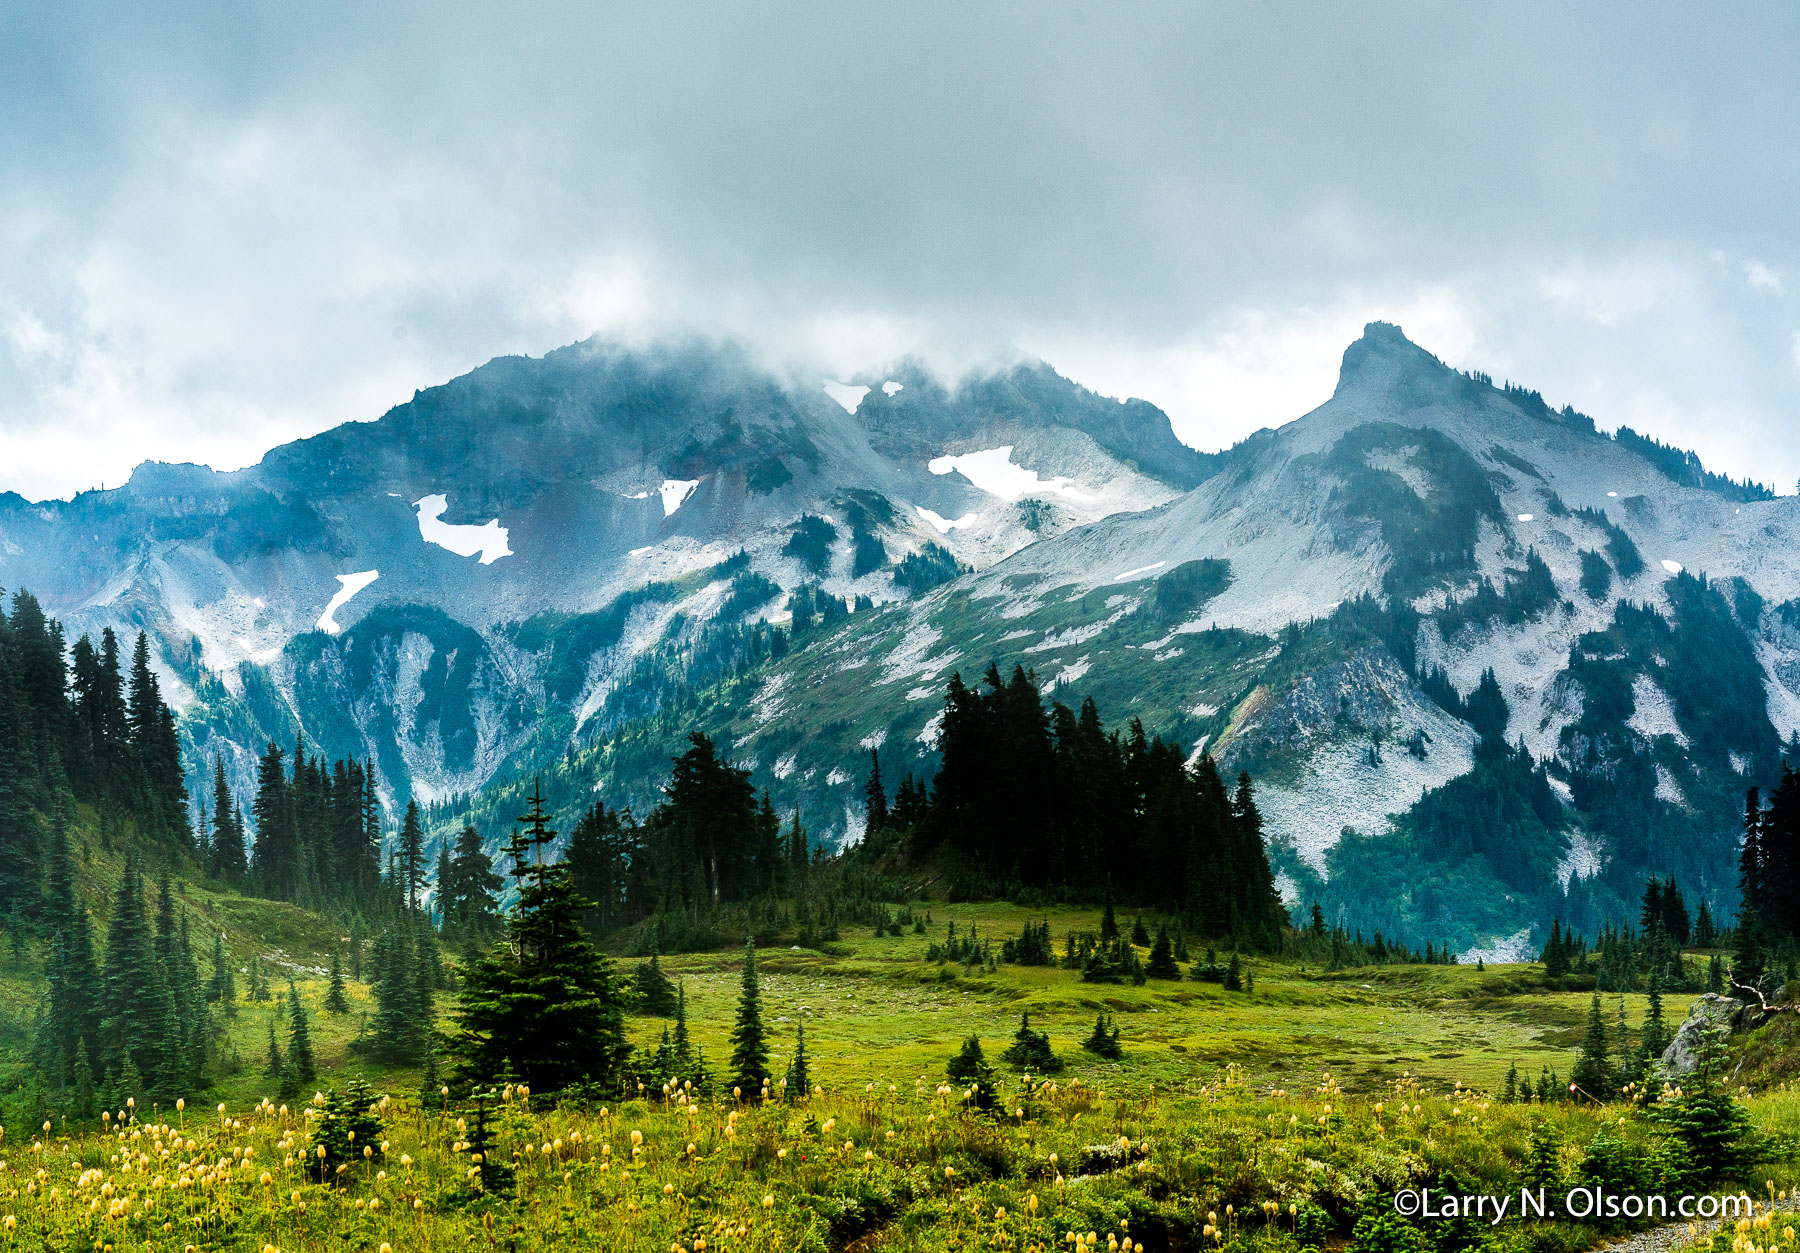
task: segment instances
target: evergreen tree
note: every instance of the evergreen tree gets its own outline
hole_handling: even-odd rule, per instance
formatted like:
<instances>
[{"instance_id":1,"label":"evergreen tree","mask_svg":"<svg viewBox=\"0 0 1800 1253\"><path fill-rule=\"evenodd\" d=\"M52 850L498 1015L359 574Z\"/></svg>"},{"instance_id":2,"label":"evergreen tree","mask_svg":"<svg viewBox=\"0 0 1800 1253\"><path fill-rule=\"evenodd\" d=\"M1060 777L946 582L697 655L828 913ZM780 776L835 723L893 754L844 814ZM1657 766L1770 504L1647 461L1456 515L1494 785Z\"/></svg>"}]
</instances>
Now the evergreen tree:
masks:
<instances>
[{"instance_id":1,"label":"evergreen tree","mask_svg":"<svg viewBox=\"0 0 1800 1253\"><path fill-rule=\"evenodd\" d=\"M143 901L141 872L135 851L128 848L108 930L105 973L105 1018L101 1026L103 1067L109 1078L122 1079L127 1068L154 1092L162 1095L173 1068L168 1048L178 1040L172 1002Z\"/></svg>"},{"instance_id":2,"label":"evergreen tree","mask_svg":"<svg viewBox=\"0 0 1800 1253\"><path fill-rule=\"evenodd\" d=\"M794 1057L785 1077L783 1092L786 1100L790 1104L805 1100L811 1095L811 1081L805 1042L803 1017L797 1026L796 1046Z\"/></svg>"},{"instance_id":3,"label":"evergreen tree","mask_svg":"<svg viewBox=\"0 0 1800 1253\"><path fill-rule=\"evenodd\" d=\"M528 809L508 846L518 887L518 906L506 925L507 942L467 968L461 981L452 1050L459 1073L475 1080L490 1080L509 1067L536 1092L551 1093L582 1079L604 1086L617 1083L629 1051L623 1024L624 993L607 959L595 949L580 919L591 904L574 892L566 865L544 863L542 852L555 836L540 788L535 785Z\"/></svg>"},{"instance_id":4,"label":"evergreen tree","mask_svg":"<svg viewBox=\"0 0 1800 1253\"><path fill-rule=\"evenodd\" d=\"M326 1012L336 1015L341 1015L349 1012L350 1007L347 997L343 971L341 951L335 944L333 948L328 990L323 1005Z\"/></svg>"},{"instance_id":5,"label":"evergreen tree","mask_svg":"<svg viewBox=\"0 0 1800 1253\"><path fill-rule=\"evenodd\" d=\"M423 827L416 800L409 800L398 839L398 857L405 905L408 911L419 909L423 875Z\"/></svg>"},{"instance_id":6,"label":"evergreen tree","mask_svg":"<svg viewBox=\"0 0 1800 1253\"><path fill-rule=\"evenodd\" d=\"M742 1100L757 1101L768 1081L768 1044L762 1020L760 995L753 942L747 940L736 1020L730 1039L733 1047L730 1061L733 1085Z\"/></svg>"},{"instance_id":7,"label":"evergreen tree","mask_svg":"<svg viewBox=\"0 0 1800 1253\"><path fill-rule=\"evenodd\" d=\"M1746 999L1754 999L1755 991L1759 991L1767 973L1767 962L1762 943L1760 922L1756 914L1747 909L1740 917L1736 932L1736 938L1730 977L1733 985L1734 994Z\"/></svg>"},{"instance_id":8,"label":"evergreen tree","mask_svg":"<svg viewBox=\"0 0 1800 1253\"><path fill-rule=\"evenodd\" d=\"M215 933L213 938L212 961L212 977L208 987L207 999L220 1005L227 1015L235 1017L237 1012L235 978L231 963L225 947L223 933Z\"/></svg>"},{"instance_id":9,"label":"evergreen tree","mask_svg":"<svg viewBox=\"0 0 1800 1253\"><path fill-rule=\"evenodd\" d=\"M1713 947L1717 940L1717 928L1706 899L1702 898L1694 930L1694 943L1696 947L1704 949Z\"/></svg>"},{"instance_id":10,"label":"evergreen tree","mask_svg":"<svg viewBox=\"0 0 1800 1253\"><path fill-rule=\"evenodd\" d=\"M208 873L227 882L241 882L248 869L243 825L226 778L222 757L215 757L214 768L212 812L212 826L208 843Z\"/></svg>"},{"instance_id":11,"label":"evergreen tree","mask_svg":"<svg viewBox=\"0 0 1800 1253\"><path fill-rule=\"evenodd\" d=\"M1002 1053L1002 1061L1010 1065L1041 1074L1055 1074L1064 1069L1065 1063L1054 1053L1047 1034L1031 1029L1027 1012L1021 1015L1021 1022L1012 1044Z\"/></svg>"},{"instance_id":12,"label":"evergreen tree","mask_svg":"<svg viewBox=\"0 0 1800 1253\"><path fill-rule=\"evenodd\" d=\"M302 1004L296 987L290 982L288 1001L289 1007L289 1042L282 1077L283 1089L290 1097L298 1094L315 1082L317 1074L315 1057L311 1040L308 1014Z\"/></svg>"},{"instance_id":13,"label":"evergreen tree","mask_svg":"<svg viewBox=\"0 0 1800 1253\"><path fill-rule=\"evenodd\" d=\"M1094 1028L1088 1037L1083 1041L1082 1048L1101 1057L1111 1060L1119 1060L1122 1056L1122 1050L1119 1044L1120 1032L1110 1015L1102 1013L1097 1016Z\"/></svg>"},{"instance_id":14,"label":"evergreen tree","mask_svg":"<svg viewBox=\"0 0 1800 1253\"><path fill-rule=\"evenodd\" d=\"M1571 1074L1572 1081L1581 1091L1594 1100L1605 1101L1613 1091L1609 1063L1610 1048L1601 1008L1599 995L1596 991L1592 999L1586 1035L1580 1048L1575 1066Z\"/></svg>"},{"instance_id":15,"label":"evergreen tree","mask_svg":"<svg viewBox=\"0 0 1800 1253\"><path fill-rule=\"evenodd\" d=\"M1182 973L1174 958L1172 942L1166 925L1159 928L1145 972L1150 978L1171 979L1181 979Z\"/></svg>"},{"instance_id":16,"label":"evergreen tree","mask_svg":"<svg viewBox=\"0 0 1800 1253\"><path fill-rule=\"evenodd\" d=\"M947 1077L954 1083L966 1085L968 1090L967 1102L975 1108L986 1110L993 1109L998 1098L994 1087L992 1070L987 1062L977 1036L972 1033L964 1042L958 1054L953 1057L946 1067Z\"/></svg>"},{"instance_id":17,"label":"evergreen tree","mask_svg":"<svg viewBox=\"0 0 1800 1253\"><path fill-rule=\"evenodd\" d=\"M1646 1078L1653 1077L1656 1065L1670 1042L1664 1018L1661 970L1653 965L1648 975L1647 1004L1646 1015L1642 1031L1641 1049L1643 1061L1642 1072Z\"/></svg>"},{"instance_id":18,"label":"evergreen tree","mask_svg":"<svg viewBox=\"0 0 1800 1253\"><path fill-rule=\"evenodd\" d=\"M1698 1179L1709 1181L1731 1176L1746 1163L1751 1120L1747 1111L1723 1085L1724 1042L1722 1029L1716 1026L1703 1030L1695 1070L1683 1080L1680 1093L1666 1119L1673 1134L1684 1146Z\"/></svg>"},{"instance_id":19,"label":"evergreen tree","mask_svg":"<svg viewBox=\"0 0 1800 1253\"><path fill-rule=\"evenodd\" d=\"M653 954L649 961L638 966L635 977L636 1011L647 1016L668 1017L674 1013L677 1007L676 989L660 967L658 957Z\"/></svg>"},{"instance_id":20,"label":"evergreen tree","mask_svg":"<svg viewBox=\"0 0 1800 1253\"><path fill-rule=\"evenodd\" d=\"M275 1017L271 1014L267 1024L268 1030L265 1069L266 1076L281 1085L285 1072L285 1060L279 1045L275 1028ZM285 1083L280 1089L286 1093Z\"/></svg>"},{"instance_id":21,"label":"evergreen tree","mask_svg":"<svg viewBox=\"0 0 1800 1253\"><path fill-rule=\"evenodd\" d=\"M484 849L478 833L473 826L465 826L459 834L449 862L449 878L438 886L445 930L469 936L486 935L500 926L496 900L504 881L493 870L493 862Z\"/></svg>"},{"instance_id":22,"label":"evergreen tree","mask_svg":"<svg viewBox=\"0 0 1800 1253\"><path fill-rule=\"evenodd\" d=\"M887 798L881 776L878 751L870 749L870 770L865 786L866 831L872 835L886 830L890 822Z\"/></svg>"}]
</instances>

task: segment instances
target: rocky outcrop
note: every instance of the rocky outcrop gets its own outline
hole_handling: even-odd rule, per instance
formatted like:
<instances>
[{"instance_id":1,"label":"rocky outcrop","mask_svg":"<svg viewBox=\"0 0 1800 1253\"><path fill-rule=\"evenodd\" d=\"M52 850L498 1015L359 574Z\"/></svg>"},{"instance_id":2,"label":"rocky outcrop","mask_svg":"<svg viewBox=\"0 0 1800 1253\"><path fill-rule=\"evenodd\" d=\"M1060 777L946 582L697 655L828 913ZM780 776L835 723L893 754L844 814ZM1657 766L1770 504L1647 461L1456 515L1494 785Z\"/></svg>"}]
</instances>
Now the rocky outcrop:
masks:
<instances>
[{"instance_id":1,"label":"rocky outcrop","mask_svg":"<svg viewBox=\"0 0 1800 1253\"><path fill-rule=\"evenodd\" d=\"M1692 1073L1698 1066L1700 1049L1705 1033L1714 1028L1722 1029L1727 1036L1744 1033L1761 1026L1775 1012L1737 999L1708 992L1696 1000L1660 1060L1661 1075L1669 1079L1678 1079Z\"/></svg>"}]
</instances>

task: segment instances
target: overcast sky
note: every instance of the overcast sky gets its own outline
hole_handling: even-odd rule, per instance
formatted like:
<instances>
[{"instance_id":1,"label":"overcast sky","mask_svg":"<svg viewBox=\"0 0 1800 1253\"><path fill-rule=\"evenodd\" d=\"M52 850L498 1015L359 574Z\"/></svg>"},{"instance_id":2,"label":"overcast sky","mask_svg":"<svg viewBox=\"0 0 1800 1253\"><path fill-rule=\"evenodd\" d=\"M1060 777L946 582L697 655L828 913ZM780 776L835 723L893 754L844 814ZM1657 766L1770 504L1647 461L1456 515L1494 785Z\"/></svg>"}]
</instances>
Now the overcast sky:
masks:
<instances>
[{"instance_id":1,"label":"overcast sky","mask_svg":"<svg viewBox=\"0 0 1800 1253\"><path fill-rule=\"evenodd\" d=\"M1793 490L1800 465L1800 11L1792 6L907 4L535 5L309 3L6 5L0 15L0 487L43 498L121 480L144 458L243 466L277 443L384 409L500 353L539 353L596 332L645 337L689 330L742 337L770 361L818 376L918 355L951 373L1023 350L1096 389L1163 405L1188 443L1211 450L1327 399L1343 347L1370 318L1389 318L1446 361L1537 386L1549 400L1698 449L1710 466Z\"/></svg>"}]
</instances>

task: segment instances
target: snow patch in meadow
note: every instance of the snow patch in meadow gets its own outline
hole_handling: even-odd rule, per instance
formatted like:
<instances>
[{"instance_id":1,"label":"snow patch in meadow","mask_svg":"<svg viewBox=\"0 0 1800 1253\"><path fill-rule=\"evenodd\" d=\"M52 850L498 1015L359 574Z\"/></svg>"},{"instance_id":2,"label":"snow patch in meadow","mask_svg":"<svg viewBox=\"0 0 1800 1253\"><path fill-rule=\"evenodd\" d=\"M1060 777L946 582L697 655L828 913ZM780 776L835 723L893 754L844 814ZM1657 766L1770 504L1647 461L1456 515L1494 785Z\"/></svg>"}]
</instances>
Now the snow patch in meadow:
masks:
<instances>
[{"instance_id":1,"label":"snow patch in meadow","mask_svg":"<svg viewBox=\"0 0 1800 1253\"><path fill-rule=\"evenodd\" d=\"M1663 559L1660 563L1663 569L1671 575L1678 575L1682 573L1684 568L1681 563L1668 559Z\"/></svg>"},{"instance_id":2,"label":"snow patch in meadow","mask_svg":"<svg viewBox=\"0 0 1800 1253\"><path fill-rule=\"evenodd\" d=\"M1202 701L1192 706L1188 711L1191 716L1202 718L1213 716L1219 712L1218 706Z\"/></svg>"},{"instance_id":3,"label":"snow patch in meadow","mask_svg":"<svg viewBox=\"0 0 1800 1253\"><path fill-rule=\"evenodd\" d=\"M1004 446L964 454L939 456L928 463L928 470L937 476L957 472L979 489L1007 501L1015 501L1028 494L1051 492L1082 501L1092 498L1073 489L1073 480L1066 476L1043 479L1034 471L1018 465L1011 460L1015 445Z\"/></svg>"},{"instance_id":4,"label":"snow patch in meadow","mask_svg":"<svg viewBox=\"0 0 1800 1253\"><path fill-rule=\"evenodd\" d=\"M796 767L796 754L791 753L777 760L772 769L772 773L777 780L785 780L793 775Z\"/></svg>"},{"instance_id":5,"label":"snow patch in meadow","mask_svg":"<svg viewBox=\"0 0 1800 1253\"><path fill-rule=\"evenodd\" d=\"M1735 750L1729 750L1728 756L1731 767L1739 776L1747 776L1750 768L1750 762L1749 758Z\"/></svg>"},{"instance_id":6,"label":"snow patch in meadow","mask_svg":"<svg viewBox=\"0 0 1800 1253\"><path fill-rule=\"evenodd\" d=\"M979 514L971 512L955 519L947 519L930 509L920 506L914 506L919 516L931 525L941 534L947 534L953 530L967 528L979 520Z\"/></svg>"},{"instance_id":7,"label":"snow patch in meadow","mask_svg":"<svg viewBox=\"0 0 1800 1253\"><path fill-rule=\"evenodd\" d=\"M664 480L659 489L665 517L673 515L699 486L700 480Z\"/></svg>"},{"instance_id":8,"label":"snow patch in meadow","mask_svg":"<svg viewBox=\"0 0 1800 1253\"><path fill-rule=\"evenodd\" d=\"M868 751L879 749L886 741L888 732L886 728L882 728L869 735L862 738L859 742L861 748Z\"/></svg>"},{"instance_id":9,"label":"snow patch in meadow","mask_svg":"<svg viewBox=\"0 0 1800 1253\"><path fill-rule=\"evenodd\" d=\"M937 694L937 688L930 686L920 686L910 689L906 694L906 700L911 701L930 699Z\"/></svg>"},{"instance_id":10,"label":"snow patch in meadow","mask_svg":"<svg viewBox=\"0 0 1800 1253\"><path fill-rule=\"evenodd\" d=\"M882 391L890 397L903 390L904 384L892 380L882 383Z\"/></svg>"},{"instance_id":11,"label":"snow patch in meadow","mask_svg":"<svg viewBox=\"0 0 1800 1253\"><path fill-rule=\"evenodd\" d=\"M1088 656L1084 654L1077 661L1066 666L1060 671L1056 678L1059 685L1066 685L1077 681L1088 672L1091 666Z\"/></svg>"},{"instance_id":12,"label":"snow patch in meadow","mask_svg":"<svg viewBox=\"0 0 1800 1253\"><path fill-rule=\"evenodd\" d=\"M513 555L508 543L508 530L495 518L480 526L444 523L440 520L448 506L446 494L429 494L414 502L422 538L460 556L480 555L479 564L488 565L507 555Z\"/></svg>"},{"instance_id":13,"label":"snow patch in meadow","mask_svg":"<svg viewBox=\"0 0 1800 1253\"><path fill-rule=\"evenodd\" d=\"M1671 735L1684 750L1690 746L1690 740L1680 727L1670 699L1661 687L1646 675L1639 674L1633 680L1634 712L1627 722L1629 727L1651 740L1662 734Z\"/></svg>"},{"instance_id":14,"label":"snow patch in meadow","mask_svg":"<svg viewBox=\"0 0 1800 1253\"><path fill-rule=\"evenodd\" d=\"M377 569L335 576L341 587L331 598L316 623L317 628L333 635L339 634L342 628L335 619L336 611L380 576ZM258 607L262 607L259 598Z\"/></svg>"},{"instance_id":15,"label":"snow patch in meadow","mask_svg":"<svg viewBox=\"0 0 1800 1253\"><path fill-rule=\"evenodd\" d=\"M1523 523L1528 523L1535 520L1535 515L1531 513L1521 513L1517 515L1517 521Z\"/></svg>"},{"instance_id":16,"label":"snow patch in meadow","mask_svg":"<svg viewBox=\"0 0 1800 1253\"><path fill-rule=\"evenodd\" d=\"M827 775L826 782L828 786L843 786L851 781L851 777L842 767L834 767Z\"/></svg>"},{"instance_id":17,"label":"snow patch in meadow","mask_svg":"<svg viewBox=\"0 0 1800 1253\"><path fill-rule=\"evenodd\" d=\"M867 386L850 385L834 380L826 380L823 384L823 391L834 401L844 408L847 413L854 414L871 389Z\"/></svg>"}]
</instances>

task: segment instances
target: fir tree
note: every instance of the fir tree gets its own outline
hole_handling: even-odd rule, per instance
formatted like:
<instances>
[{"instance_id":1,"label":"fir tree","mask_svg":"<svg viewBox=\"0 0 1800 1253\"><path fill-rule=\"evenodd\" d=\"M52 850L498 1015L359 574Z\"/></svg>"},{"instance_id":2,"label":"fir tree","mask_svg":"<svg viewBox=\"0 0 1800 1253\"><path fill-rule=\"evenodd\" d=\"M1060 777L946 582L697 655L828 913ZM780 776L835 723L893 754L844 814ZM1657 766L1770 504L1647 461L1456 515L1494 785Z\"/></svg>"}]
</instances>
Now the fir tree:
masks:
<instances>
[{"instance_id":1,"label":"fir tree","mask_svg":"<svg viewBox=\"0 0 1800 1253\"><path fill-rule=\"evenodd\" d=\"M1111 887L1109 881L1104 907L1100 930L1100 937L1102 941L1116 940L1120 935L1113 904Z\"/></svg>"},{"instance_id":2,"label":"fir tree","mask_svg":"<svg viewBox=\"0 0 1800 1253\"><path fill-rule=\"evenodd\" d=\"M1059 1073L1066 1065L1054 1052L1047 1035L1031 1029L1028 1013L1021 1015L1021 1022L1012 1043L1003 1053L1001 1059L1007 1064L1041 1074Z\"/></svg>"},{"instance_id":3,"label":"fir tree","mask_svg":"<svg viewBox=\"0 0 1800 1253\"><path fill-rule=\"evenodd\" d=\"M870 770L865 786L866 829L870 833L879 833L889 826L889 811L886 793L881 777L878 750L870 749Z\"/></svg>"},{"instance_id":4,"label":"fir tree","mask_svg":"<svg viewBox=\"0 0 1800 1253\"><path fill-rule=\"evenodd\" d=\"M409 800L399 835L397 852L405 905L408 912L419 908L424 866L423 843L423 827L416 800Z\"/></svg>"},{"instance_id":5,"label":"fir tree","mask_svg":"<svg viewBox=\"0 0 1800 1253\"><path fill-rule=\"evenodd\" d=\"M1724 1052L1723 1029L1716 1026L1703 1029L1695 1070L1685 1078L1666 1120L1674 1136L1684 1145L1698 1179L1709 1181L1731 1176L1746 1163L1751 1120L1747 1110L1726 1089L1722 1079Z\"/></svg>"},{"instance_id":6,"label":"fir tree","mask_svg":"<svg viewBox=\"0 0 1800 1253\"><path fill-rule=\"evenodd\" d=\"M323 1005L325 1011L334 1015L341 1015L349 1012L350 1006L347 997L343 970L341 949L334 944L331 964L328 990Z\"/></svg>"},{"instance_id":7,"label":"fir tree","mask_svg":"<svg viewBox=\"0 0 1800 1253\"><path fill-rule=\"evenodd\" d=\"M290 1096L297 1094L315 1082L317 1075L316 1062L311 1040L308 1015L300 1000L296 986L290 983L288 999L290 1020L289 1027L289 1042L282 1076L283 1086Z\"/></svg>"},{"instance_id":8,"label":"fir tree","mask_svg":"<svg viewBox=\"0 0 1800 1253\"><path fill-rule=\"evenodd\" d=\"M1146 969L1147 976L1151 978L1168 979L1178 979L1182 977L1181 971L1174 958L1172 942L1166 925L1159 928Z\"/></svg>"},{"instance_id":9,"label":"fir tree","mask_svg":"<svg viewBox=\"0 0 1800 1253\"><path fill-rule=\"evenodd\" d=\"M272 1014L268 1020L268 1031L265 1070L265 1074L272 1080L279 1082L283 1079L285 1071L285 1061L277 1039L275 1027L275 1019Z\"/></svg>"},{"instance_id":10,"label":"fir tree","mask_svg":"<svg viewBox=\"0 0 1800 1253\"><path fill-rule=\"evenodd\" d=\"M757 1101L769 1080L768 1067L768 1044L762 1020L760 994L755 958L755 944L747 940L736 1020L730 1037L733 1048L730 1063L733 1083L737 1096L746 1101Z\"/></svg>"},{"instance_id":11,"label":"fir tree","mask_svg":"<svg viewBox=\"0 0 1800 1253\"><path fill-rule=\"evenodd\" d=\"M783 1091L785 1099L790 1104L805 1100L811 1095L811 1081L805 1042L803 1017L797 1026L796 1045L793 1059L785 1077Z\"/></svg>"},{"instance_id":12,"label":"fir tree","mask_svg":"<svg viewBox=\"0 0 1800 1253\"><path fill-rule=\"evenodd\" d=\"M1572 1082L1591 1099L1604 1102L1613 1091L1609 1063L1610 1048L1597 991L1592 998L1586 1033L1571 1074Z\"/></svg>"},{"instance_id":13,"label":"fir tree","mask_svg":"<svg viewBox=\"0 0 1800 1253\"><path fill-rule=\"evenodd\" d=\"M997 1095L994 1087L992 1070L986 1060L978 1037L972 1033L964 1042L958 1053L951 1059L946 1068L947 1077L954 1083L967 1085L968 1093L966 1100L971 1106L983 1110L992 1109L996 1103Z\"/></svg>"},{"instance_id":14,"label":"fir tree","mask_svg":"<svg viewBox=\"0 0 1800 1253\"><path fill-rule=\"evenodd\" d=\"M1094 1028L1080 1046L1087 1051L1110 1060L1119 1060L1122 1056L1122 1050L1119 1044L1120 1032L1110 1016L1102 1013L1097 1016Z\"/></svg>"},{"instance_id":15,"label":"fir tree","mask_svg":"<svg viewBox=\"0 0 1800 1253\"><path fill-rule=\"evenodd\" d=\"M582 1079L605 1086L617 1083L629 1052L623 1025L624 992L607 959L594 947L580 919L591 904L574 892L566 865L545 863L542 853L555 837L540 788L535 785L528 809L508 846L518 887L518 906L506 925L507 942L465 969L459 988L456 1029L451 1048L459 1074L478 1081L492 1080L508 1066L535 1091L550 1093Z\"/></svg>"},{"instance_id":16,"label":"fir tree","mask_svg":"<svg viewBox=\"0 0 1800 1253\"><path fill-rule=\"evenodd\" d=\"M653 954L649 961L639 964L635 973L635 991L636 1011L643 1015L667 1018L675 1012L677 999L675 987L660 967L658 955Z\"/></svg>"}]
</instances>

